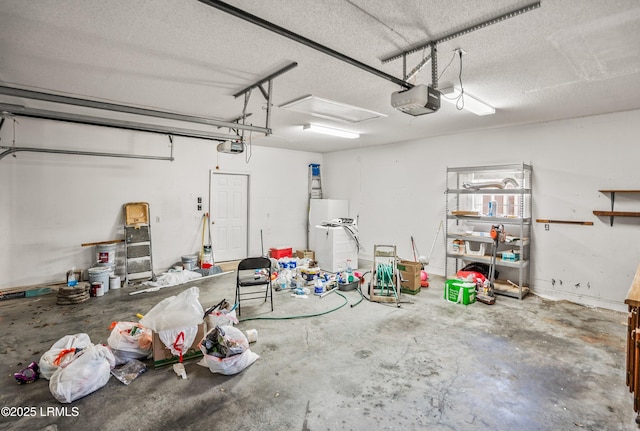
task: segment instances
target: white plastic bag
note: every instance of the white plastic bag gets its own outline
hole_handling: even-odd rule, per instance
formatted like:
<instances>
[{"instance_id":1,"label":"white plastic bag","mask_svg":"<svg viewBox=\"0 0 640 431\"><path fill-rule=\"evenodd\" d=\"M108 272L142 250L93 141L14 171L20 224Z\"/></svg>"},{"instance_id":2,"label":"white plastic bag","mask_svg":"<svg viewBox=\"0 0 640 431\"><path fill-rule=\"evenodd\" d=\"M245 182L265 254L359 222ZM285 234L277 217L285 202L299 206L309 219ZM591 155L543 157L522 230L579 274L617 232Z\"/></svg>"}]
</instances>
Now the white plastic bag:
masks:
<instances>
[{"instance_id":1,"label":"white plastic bag","mask_svg":"<svg viewBox=\"0 0 640 431\"><path fill-rule=\"evenodd\" d=\"M139 322L144 327L149 328L158 333L165 330L196 326L203 322L204 310L198 299L199 297L199 290L195 285L176 296L172 296L164 299L154 306Z\"/></svg>"},{"instance_id":2,"label":"white plastic bag","mask_svg":"<svg viewBox=\"0 0 640 431\"><path fill-rule=\"evenodd\" d=\"M164 273L157 277L155 281L146 281L142 283L142 284L154 287L164 287L177 285L188 282L195 279L201 278L202 274L194 271L186 270L182 270L178 272L170 272Z\"/></svg>"},{"instance_id":3,"label":"white plastic bag","mask_svg":"<svg viewBox=\"0 0 640 431\"><path fill-rule=\"evenodd\" d=\"M52 394L56 399L62 403L70 403L95 391L103 387L108 381L111 375L111 369L115 367L115 359L108 346L98 345L92 345L82 351L75 360L60 368L54 373L49 382L49 387Z\"/></svg>"},{"instance_id":4,"label":"white plastic bag","mask_svg":"<svg viewBox=\"0 0 640 431\"><path fill-rule=\"evenodd\" d=\"M219 373L225 375L231 375L239 373L252 364L260 357L249 349L247 349L241 354L225 358L220 358L206 354L204 356L199 364L208 367L212 373Z\"/></svg>"},{"instance_id":5,"label":"white plastic bag","mask_svg":"<svg viewBox=\"0 0 640 431\"><path fill-rule=\"evenodd\" d=\"M172 354L180 357L180 362L182 362L182 355L187 352L189 348L193 345L198 330L198 326L190 326L192 327L187 327L163 330L158 332L159 337L166 347L170 350Z\"/></svg>"},{"instance_id":6,"label":"white plastic bag","mask_svg":"<svg viewBox=\"0 0 640 431\"><path fill-rule=\"evenodd\" d=\"M146 371L146 365L142 362L135 359L132 359L120 367L111 370L111 374L124 384L128 385L141 374Z\"/></svg>"},{"instance_id":7,"label":"white plastic bag","mask_svg":"<svg viewBox=\"0 0 640 431\"><path fill-rule=\"evenodd\" d=\"M200 364L209 368L211 372L227 375L232 375L240 372L257 360L260 357L249 349L249 343L245 334L238 328L231 326L218 326L209 331L199 344L199 347L203 353L204 357Z\"/></svg>"},{"instance_id":8,"label":"white plastic bag","mask_svg":"<svg viewBox=\"0 0 640 431\"><path fill-rule=\"evenodd\" d=\"M112 350L118 364L122 364L127 362L132 359L141 359L145 358L151 353L152 347L152 334L151 330L140 325L134 322L115 322L107 342L109 346Z\"/></svg>"},{"instance_id":9,"label":"white plastic bag","mask_svg":"<svg viewBox=\"0 0 640 431\"><path fill-rule=\"evenodd\" d=\"M49 380L57 369L73 361L76 357L79 351L86 348L92 344L88 334L84 333L79 333L74 335L66 335L53 344L49 350L42 355L38 363L40 370L40 376Z\"/></svg>"},{"instance_id":10,"label":"white plastic bag","mask_svg":"<svg viewBox=\"0 0 640 431\"><path fill-rule=\"evenodd\" d=\"M216 310L208 314L205 319L207 330L212 329L218 326L228 325L229 326L236 324L238 324L238 321L235 310L227 311L229 310Z\"/></svg>"},{"instance_id":11,"label":"white plastic bag","mask_svg":"<svg viewBox=\"0 0 640 431\"><path fill-rule=\"evenodd\" d=\"M279 272L278 276L274 282L275 288L277 290L285 290L289 288L291 284L293 277L291 271L288 269L284 269Z\"/></svg>"}]
</instances>

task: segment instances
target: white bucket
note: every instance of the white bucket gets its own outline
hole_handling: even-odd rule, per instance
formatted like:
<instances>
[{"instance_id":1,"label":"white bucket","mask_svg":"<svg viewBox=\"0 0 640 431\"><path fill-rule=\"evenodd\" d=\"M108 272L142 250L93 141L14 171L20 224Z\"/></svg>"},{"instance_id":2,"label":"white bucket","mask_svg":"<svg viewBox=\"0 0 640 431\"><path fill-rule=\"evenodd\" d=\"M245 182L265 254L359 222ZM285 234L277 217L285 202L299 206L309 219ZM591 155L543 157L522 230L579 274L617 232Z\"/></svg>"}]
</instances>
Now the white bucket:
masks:
<instances>
[{"instance_id":1,"label":"white bucket","mask_svg":"<svg viewBox=\"0 0 640 431\"><path fill-rule=\"evenodd\" d=\"M121 287L121 281L120 276L117 276L111 275L109 279L109 290L118 289Z\"/></svg>"},{"instance_id":2,"label":"white bucket","mask_svg":"<svg viewBox=\"0 0 640 431\"><path fill-rule=\"evenodd\" d=\"M182 262L184 270L193 270L197 268L198 255L187 255L181 257Z\"/></svg>"},{"instance_id":3,"label":"white bucket","mask_svg":"<svg viewBox=\"0 0 640 431\"><path fill-rule=\"evenodd\" d=\"M88 275L90 284L97 282L102 282L103 289L104 293L108 292L109 288L109 283L111 267L93 267L88 269Z\"/></svg>"},{"instance_id":4,"label":"white bucket","mask_svg":"<svg viewBox=\"0 0 640 431\"><path fill-rule=\"evenodd\" d=\"M115 262L116 244L100 244L96 246L96 262L100 265L113 265Z\"/></svg>"},{"instance_id":5,"label":"white bucket","mask_svg":"<svg viewBox=\"0 0 640 431\"><path fill-rule=\"evenodd\" d=\"M245 334L247 337L249 343L253 343L257 342L257 340L258 334L256 329L248 329Z\"/></svg>"}]
</instances>

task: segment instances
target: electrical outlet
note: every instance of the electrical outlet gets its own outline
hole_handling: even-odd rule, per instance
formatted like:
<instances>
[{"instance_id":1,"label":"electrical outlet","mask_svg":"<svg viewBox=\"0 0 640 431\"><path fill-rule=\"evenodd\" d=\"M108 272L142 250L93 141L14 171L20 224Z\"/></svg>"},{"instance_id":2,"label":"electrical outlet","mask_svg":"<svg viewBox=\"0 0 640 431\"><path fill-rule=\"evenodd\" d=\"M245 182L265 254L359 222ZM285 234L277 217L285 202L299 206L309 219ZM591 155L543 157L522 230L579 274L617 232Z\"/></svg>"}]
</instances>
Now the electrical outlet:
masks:
<instances>
[{"instance_id":1,"label":"electrical outlet","mask_svg":"<svg viewBox=\"0 0 640 431\"><path fill-rule=\"evenodd\" d=\"M200 204L202 203L202 197L197 197L197 203Z\"/></svg>"},{"instance_id":2,"label":"electrical outlet","mask_svg":"<svg viewBox=\"0 0 640 431\"><path fill-rule=\"evenodd\" d=\"M462 55L466 55L467 53L468 52L461 48L457 48L453 50L456 53L461 53Z\"/></svg>"},{"instance_id":3,"label":"electrical outlet","mask_svg":"<svg viewBox=\"0 0 640 431\"><path fill-rule=\"evenodd\" d=\"M160 223L160 217L158 216L156 216L156 223Z\"/></svg>"},{"instance_id":4,"label":"electrical outlet","mask_svg":"<svg viewBox=\"0 0 640 431\"><path fill-rule=\"evenodd\" d=\"M202 211L202 205L200 204L197 205L197 210L200 211Z\"/></svg>"},{"instance_id":5,"label":"electrical outlet","mask_svg":"<svg viewBox=\"0 0 640 431\"><path fill-rule=\"evenodd\" d=\"M545 224L544 229L545 227L545 231L549 231L550 227L549 224Z\"/></svg>"}]
</instances>

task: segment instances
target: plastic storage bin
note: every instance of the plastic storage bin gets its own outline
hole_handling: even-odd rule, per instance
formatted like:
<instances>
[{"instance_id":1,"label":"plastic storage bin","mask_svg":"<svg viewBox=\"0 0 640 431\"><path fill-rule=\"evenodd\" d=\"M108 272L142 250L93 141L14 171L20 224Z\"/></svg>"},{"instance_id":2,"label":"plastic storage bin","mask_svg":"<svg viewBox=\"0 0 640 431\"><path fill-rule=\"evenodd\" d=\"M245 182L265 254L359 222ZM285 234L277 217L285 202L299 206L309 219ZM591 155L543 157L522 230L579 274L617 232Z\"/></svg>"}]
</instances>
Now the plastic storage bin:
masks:
<instances>
[{"instance_id":1,"label":"plastic storage bin","mask_svg":"<svg viewBox=\"0 0 640 431\"><path fill-rule=\"evenodd\" d=\"M462 304L465 305L471 304L476 302L476 284L456 279L446 280L444 292L444 299L449 302Z\"/></svg>"},{"instance_id":2,"label":"plastic storage bin","mask_svg":"<svg viewBox=\"0 0 640 431\"><path fill-rule=\"evenodd\" d=\"M281 248L283 249L270 248L270 256L275 259L279 259L285 257L292 257L292 248Z\"/></svg>"}]
</instances>

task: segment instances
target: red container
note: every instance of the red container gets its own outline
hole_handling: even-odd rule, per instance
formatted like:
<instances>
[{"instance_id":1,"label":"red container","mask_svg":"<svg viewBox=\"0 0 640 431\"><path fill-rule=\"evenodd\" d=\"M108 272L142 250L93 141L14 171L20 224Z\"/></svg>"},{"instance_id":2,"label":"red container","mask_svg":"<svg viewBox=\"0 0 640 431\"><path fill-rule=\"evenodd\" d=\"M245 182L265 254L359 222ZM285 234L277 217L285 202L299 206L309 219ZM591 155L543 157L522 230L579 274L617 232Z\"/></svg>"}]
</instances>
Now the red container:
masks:
<instances>
[{"instance_id":1,"label":"red container","mask_svg":"<svg viewBox=\"0 0 640 431\"><path fill-rule=\"evenodd\" d=\"M292 248L284 248L282 249L270 248L270 256L275 259L279 259L285 257L292 257Z\"/></svg>"}]
</instances>

